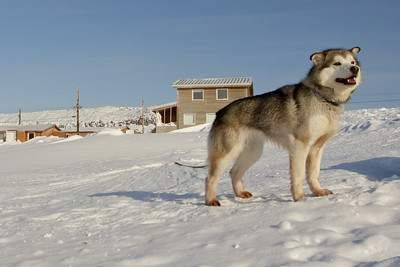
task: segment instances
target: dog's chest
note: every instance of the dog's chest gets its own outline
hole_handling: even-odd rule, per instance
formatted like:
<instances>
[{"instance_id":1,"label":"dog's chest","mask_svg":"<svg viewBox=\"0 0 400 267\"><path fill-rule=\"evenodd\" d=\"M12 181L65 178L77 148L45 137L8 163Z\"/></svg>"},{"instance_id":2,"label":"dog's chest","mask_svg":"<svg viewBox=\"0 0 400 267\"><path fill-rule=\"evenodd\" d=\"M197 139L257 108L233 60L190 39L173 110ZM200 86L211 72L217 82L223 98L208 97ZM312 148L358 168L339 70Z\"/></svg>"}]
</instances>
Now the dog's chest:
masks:
<instances>
[{"instance_id":1,"label":"dog's chest","mask_svg":"<svg viewBox=\"0 0 400 267\"><path fill-rule=\"evenodd\" d=\"M330 133L335 130L336 124L334 121L326 116L322 115L314 115L309 119L308 126L308 133L311 140L311 141L316 140L320 137L329 133Z\"/></svg>"}]
</instances>

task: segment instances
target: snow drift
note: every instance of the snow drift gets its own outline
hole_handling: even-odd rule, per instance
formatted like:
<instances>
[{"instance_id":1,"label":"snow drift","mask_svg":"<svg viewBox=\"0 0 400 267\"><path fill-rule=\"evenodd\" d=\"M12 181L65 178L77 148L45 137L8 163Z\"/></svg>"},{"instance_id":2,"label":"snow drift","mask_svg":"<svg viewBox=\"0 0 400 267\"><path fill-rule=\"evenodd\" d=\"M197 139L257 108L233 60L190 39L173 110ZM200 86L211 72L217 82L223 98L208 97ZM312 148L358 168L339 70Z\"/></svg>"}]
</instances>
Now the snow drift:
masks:
<instances>
[{"instance_id":1,"label":"snow drift","mask_svg":"<svg viewBox=\"0 0 400 267\"><path fill-rule=\"evenodd\" d=\"M351 111L344 114L343 129L328 145L322 164L321 183L336 193L330 197L314 198L309 194L304 202L292 202L289 191L288 164L287 153L274 146L266 145L264 155L247 173L245 179L248 188L255 196L248 200L236 199L233 195L228 174L222 177L218 193L223 206L219 208L211 208L203 205L205 169L192 169L172 164L176 159L202 163L205 159L207 132L203 128L184 133L115 136L109 133L63 142L57 139L42 139L16 145L0 145L0 261L2 266L332 266L385 267L400 266L400 122L399 118L400 108Z\"/></svg>"}]
</instances>

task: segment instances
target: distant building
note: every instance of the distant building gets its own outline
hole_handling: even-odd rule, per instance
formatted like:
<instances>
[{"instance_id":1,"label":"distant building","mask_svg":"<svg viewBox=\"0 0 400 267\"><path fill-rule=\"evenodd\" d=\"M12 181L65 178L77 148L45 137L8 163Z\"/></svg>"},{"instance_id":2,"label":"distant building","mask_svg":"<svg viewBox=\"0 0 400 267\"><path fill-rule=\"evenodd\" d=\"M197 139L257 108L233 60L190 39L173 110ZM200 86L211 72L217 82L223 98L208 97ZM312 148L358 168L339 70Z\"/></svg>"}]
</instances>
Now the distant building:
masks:
<instances>
[{"instance_id":1,"label":"distant building","mask_svg":"<svg viewBox=\"0 0 400 267\"><path fill-rule=\"evenodd\" d=\"M151 110L157 114L157 119L156 132L167 132L178 129L177 128L177 102L171 102L173 103L169 103L151 107Z\"/></svg>"},{"instance_id":2,"label":"distant building","mask_svg":"<svg viewBox=\"0 0 400 267\"><path fill-rule=\"evenodd\" d=\"M60 128L55 125L46 124L42 125L38 125L14 126L0 126L0 141L17 141L24 142L34 138L38 136L57 136L61 137L62 135Z\"/></svg>"},{"instance_id":3,"label":"distant building","mask_svg":"<svg viewBox=\"0 0 400 267\"><path fill-rule=\"evenodd\" d=\"M218 78L196 79L184 79L175 81L172 85L177 91L177 102L153 107L152 111L161 115L161 120L163 124L168 124L165 126L161 125L156 128L157 133L165 131L166 126L168 131L174 129L178 129L206 123L211 123L215 118L216 112L235 100L253 95L253 83L251 78L247 77L236 77L232 78Z\"/></svg>"}]
</instances>

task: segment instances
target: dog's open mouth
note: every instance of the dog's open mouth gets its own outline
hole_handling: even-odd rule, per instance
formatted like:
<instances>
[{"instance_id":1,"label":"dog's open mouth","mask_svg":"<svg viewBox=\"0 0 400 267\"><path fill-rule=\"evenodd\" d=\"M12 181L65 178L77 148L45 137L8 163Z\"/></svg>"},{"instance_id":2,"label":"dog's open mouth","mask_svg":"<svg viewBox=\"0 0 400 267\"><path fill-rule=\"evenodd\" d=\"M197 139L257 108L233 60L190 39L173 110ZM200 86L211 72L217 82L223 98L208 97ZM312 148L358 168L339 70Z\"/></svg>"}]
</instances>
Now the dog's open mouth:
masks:
<instances>
[{"instance_id":1,"label":"dog's open mouth","mask_svg":"<svg viewBox=\"0 0 400 267\"><path fill-rule=\"evenodd\" d=\"M352 76L348 78L336 78L336 82L341 83L347 85L355 85L356 83L356 76Z\"/></svg>"}]
</instances>

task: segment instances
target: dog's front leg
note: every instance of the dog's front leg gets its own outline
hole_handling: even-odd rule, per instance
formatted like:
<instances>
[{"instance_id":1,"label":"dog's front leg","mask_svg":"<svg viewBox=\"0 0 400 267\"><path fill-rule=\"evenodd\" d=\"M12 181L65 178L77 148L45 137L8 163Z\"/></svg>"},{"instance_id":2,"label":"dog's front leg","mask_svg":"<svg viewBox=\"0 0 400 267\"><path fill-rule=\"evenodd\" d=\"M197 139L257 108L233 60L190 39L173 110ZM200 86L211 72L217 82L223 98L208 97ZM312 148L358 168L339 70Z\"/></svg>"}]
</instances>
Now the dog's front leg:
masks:
<instances>
[{"instance_id":1,"label":"dog's front leg","mask_svg":"<svg viewBox=\"0 0 400 267\"><path fill-rule=\"evenodd\" d=\"M311 147L309 154L307 158L306 168L307 176L307 181L311 190L315 196L319 197L320 196L325 196L330 194L334 194L330 190L322 188L319 181L320 171L320 165L322 156L324 149L326 143L330 136L323 136L318 139L316 143Z\"/></svg>"},{"instance_id":2,"label":"dog's front leg","mask_svg":"<svg viewBox=\"0 0 400 267\"><path fill-rule=\"evenodd\" d=\"M303 186L305 175L306 165L306 161L307 157L310 147L307 143L299 140L295 140L294 143L289 152L290 164L291 186L291 191L294 201L298 201L304 199L304 193Z\"/></svg>"}]
</instances>

